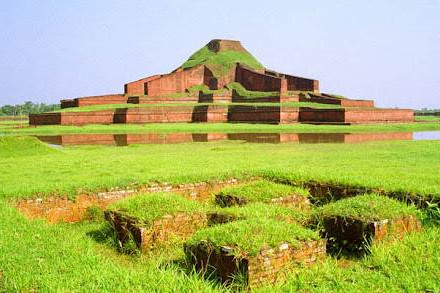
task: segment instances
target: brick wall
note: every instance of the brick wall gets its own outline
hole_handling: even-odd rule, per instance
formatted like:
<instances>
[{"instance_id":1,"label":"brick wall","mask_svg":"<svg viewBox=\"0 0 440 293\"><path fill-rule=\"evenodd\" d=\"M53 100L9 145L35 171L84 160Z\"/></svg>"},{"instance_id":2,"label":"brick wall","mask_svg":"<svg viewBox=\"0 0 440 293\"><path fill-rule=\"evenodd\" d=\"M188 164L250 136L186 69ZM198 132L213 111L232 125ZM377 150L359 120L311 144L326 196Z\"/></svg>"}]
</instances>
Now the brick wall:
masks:
<instances>
[{"instance_id":1,"label":"brick wall","mask_svg":"<svg viewBox=\"0 0 440 293\"><path fill-rule=\"evenodd\" d=\"M87 106L97 105L108 104L123 104L127 103L127 98L125 95L121 94L109 94L111 95L94 96L75 98L78 107Z\"/></svg>"},{"instance_id":2,"label":"brick wall","mask_svg":"<svg viewBox=\"0 0 440 293\"><path fill-rule=\"evenodd\" d=\"M185 253L195 266L197 270L204 272L208 267L215 268L215 272L219 275L222 282L227 284L232 282L233 277L241 272L244 273L245 281L250 288L254 288L267 284L273 284L280 280L284 280L289 268L296 264L309 265L324 257L326 253L326 240L300 242L298 248L292 248L288 243L281 244L277 247L273 249L263 249L255 256L242 255L240 258L226 252L215 252L218 250L207 247L202 243L196 246L184 246Z\"/></svg>"},{"instance_id":3,"label":"brick wall","mask_svg":"<svg viewBox=\"0 0 440 293\"><path fill-rule=\"evenodd\" d=\"M289 75L285 75L285 79L287 80L287 90L292 91L314 91L318 92L319 90L319 81L317 80L310 79L299 77Z\"/></svg>"},{"instance_id":4,"label":"brick wall","mask_svg":"<svg viewBox=\"0 0 440 293\"><path fill-rule=\"evenodd\" d=\"M61 125L74 125L95 124L113 124L113 119L114 111L94 111L92 112L65 112L61 113Z\"/></svg>"},{"instance_id":5,"label":"brick wall","mask_svg":"<svg viewBox=\"0 0 440 293\"><path fill-rule=\"evenodd\" d=\"M38 125L57 125L61 124L61 114L59 113L45 113L43 114L29 114L29 125L37 126Z\"/></svg>"},{"instance_id":6,"label":"brick wall","mask_svg":"<svg viewBox=\"0 0 440 293\"><path fill-rule=\"evenodd\" d=\"M143 96L139 96L129 97L127 102L131 104L164 104L162 103L168 104L175 103L177 104L182 103L186 104L197 103L199 100L198 96L192 96L188 94L188 96L184 97L175 98L171 97L157 97Z\"/></svg>"},{"instance_id":7,"label":"brick wall","mask_svg":"<svg viewBox=\"0 0 440 293\"><path fill-rule=\"evenodd\" d=\"M202 106L198 106L194 107L192 118L192 122L208 122L215 123L224 122L228 122L228 108L227 106L223 106L213 105L211 106L206 105Z\"/></svg>"},{"instance_id":8,"label":"brick wall","mask_svg":"<svg viewBox=\"0 0 440 293\"><path fill-rule=\"evenodd\" d=\"M404 109L370 109L372 110L364 109L345 109L345 122L353 124L368 123L405 123L414 121L414 114L412 110Z\"/></svg>"},{"instance_id":9,"label":"brick wall","mask_svg":"<svg viewBox=\"0 0 440 293\"><path fill-rule=\"evenodd\" d=\"M235 74L235 81L241 83L246 90L257 91L281 91L281 79L273 76L255 72L255 71L246 68L239 64L237 64Z\"/></svg>"},{"instance_id":10,"label":"brick wall","mask_svg":"<svg viewBox=\"0 0 440 293\"><path fill-rule=\"evenodd\" d=\"M163 75L155 75L148 77L135 81L128 83L124 85L124 93L130 95L141 95L145 94L145 84L149 81L157 79L161 77Z\"/></svg>"},{"instance_id":11,"label":"brick wall","mask_svg":"<svg viewBox=\"0 0 440 293\"><path fill-rule=\"evenodd\" d=\"M76 99L65 99L67 100L62 100L60 101L61 105L61 109L74 107L78 107L78 100Z\"/></svg>"},{"instance_id":12,"label":"brick wall","mask_svg":"<svg viewBox=\"0 0 440 293\"><path fill-rule=\"evenodd\" d=\"M313 122L322 123L345 123L344 109L317 109L305 108L301 108L299 112L299 122L305 122L309 123L310 122L315 123Z\"/></svg>"},{"instance_id":13,"label":"brick wall","mask_svg":"<svg viewBox=\"0 0 440 293\"><path fill-rule=\"evenodd\" d=\"M185 70L181 69L172 73L163 76L154 80L147 82L146 91L145 93L151 96L156 96L167 95L178 92L186 92L184 91L192 86L206 84L209 88L212 74L204 65L201 65L196 67Z\"/></svg>"},{"instance_id":14,"label":"brick wall","mask_svg":"<svg viewBox=\"0 0 440 293\"><path fill-rule=\"evenodd\" d=\"M105 214L107 220L115 227L119 240L124 244L127 240L130 233L138 246L142 251L146 251L158 243L167 241L171 234L183 237L187 237L199 229L207 226L207 218L205 214L192 214L180 213L173 215L167 215L161 218L155 219L150 226L145 226L130 217L114 211L107 211Z\"/></svg>"},{"instance_id":15,"label":"brick wall","mask_svg":"<svg viewBox=\"0 0 440 293\"><path fill-rule=\"evenodd\" d=\"M137 108L117 109L115 115L114 119L115 123L161 123L184 122L192 122L193 107L187 107L171 106L167 107L163 107L153 107Z\"/></svg>"}]
</instances>

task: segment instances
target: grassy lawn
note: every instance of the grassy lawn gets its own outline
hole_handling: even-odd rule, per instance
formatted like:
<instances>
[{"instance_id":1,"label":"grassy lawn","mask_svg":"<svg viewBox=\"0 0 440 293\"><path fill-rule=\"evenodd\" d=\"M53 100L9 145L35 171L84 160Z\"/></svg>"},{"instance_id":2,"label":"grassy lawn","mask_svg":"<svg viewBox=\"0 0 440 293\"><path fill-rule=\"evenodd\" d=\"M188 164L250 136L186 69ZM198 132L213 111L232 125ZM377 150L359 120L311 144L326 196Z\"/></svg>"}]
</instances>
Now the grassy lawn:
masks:
<instances>
[{"instance_id":1,"label":"grassy lawn","mask_svg":"<svg viewBox=\"0 0 440 293\"><path fill-rule=\"evenodd\" d=\"M415 116L415 120L421 122L440 122L440 116L436 116L432 115L433 116Z\"/></svg>"},{"instance_id":2,"label":"grassy lawn","mask_svg":"<svg viewBox=\"0 0 440 293\"><path fill-rule=\"evenodd\" d=\"M201 276L188 268L183 250L183 239L174 239L170 245L141 256L127 256L118 252L114 233L103 220L70 224L50 224L41 220L29 220L13 207L13 201L19 198L42 197L52 194L71 195L84 192L134 186L158 181L176 184L238 177L265 176L299 181L310 180L379 188L384 190L409 192L440 197L440 141L396 141L355 144L256 144L235 142L192 143L169 145L132 145L125 147L88 146L54 149L30 137L2 136L0 142L0 214L0 291L123 292L134 291L209 292L235 291L234 287L227 289L212 279ZM440 230L435 221L426 219L427 213L423 212L425 220L424 230L392 241L373 243L370 256L357 260L328 257L318 265L311 267L300 267L291 272L286 282L257 289L262 292L289 292L297 290L323 292L390 292L437 292L440 288ZM296 231L292 226L280 227L272 221L291 217L297 223L305 222L309 214L298 215L297 209L291 213L283 207L265 208L263 204L251 204L244 209L236 207L222 210L243 219L250 227L232 222L198 234L192 240L210 237L213 243L239 242L243 248L254 253L261 244L284 241L286 235L312 237L299 227ZM413 131L436 127L436 122L406 125L336 126L290 125L233 125L223 124L127 125L72 127L41 127L25 129L4 129L0 131L18 135L30 130L51 134L59 132L136 132L142 131L185 132L190 130L213 132L228 129L233 132L260 131L341 132L396 131ZM386 209L372 199L354 210L341 204L328 207L328 212L351 213L360 211L391 214L405 212L401 205L395 208L390 204ZM120 202L121 207L141 213L141 207L146 206L161 214L168 210L156 198L152 203L144 198L132 203ZM274 233L271 239L257 228L264 226ZM245 232L253 229L258 241L252 242ZM258 226L251 226L257 222L246 220L254 217L261 218ZM232 238L218 237L225 229Z\"/></svg>"},{"instance_id":3,"label":"grassy lawn","mask_svg":"<svg viewBox=\"0 0 440 293\"><path fill-rule=\"evenodd\" d=\"M15 197L57 193L72 195L87 190L96 190L143 184L155 181L177 183L213 180L235 176L239 178L264 175L297 181L314 180L359 186L380 188L389 191L404 191L424 195L440 196L440 141L411 141L379 142L360 144L327 144L323 145L293 144L288 143L276 145L266 144L248 144L239 142L197 143L189 143L174 145L132 145L121 148L98 146L68 147L56 150L33 139L28 139L30 151L23 145L23 141L3 136L0 145L6 150L0 158L0 164L6 172L0 172L0 196ZM31 155L34 149L37 155ZM12 151L16 147L17 153Z\"/></svg>"}]
</instances>

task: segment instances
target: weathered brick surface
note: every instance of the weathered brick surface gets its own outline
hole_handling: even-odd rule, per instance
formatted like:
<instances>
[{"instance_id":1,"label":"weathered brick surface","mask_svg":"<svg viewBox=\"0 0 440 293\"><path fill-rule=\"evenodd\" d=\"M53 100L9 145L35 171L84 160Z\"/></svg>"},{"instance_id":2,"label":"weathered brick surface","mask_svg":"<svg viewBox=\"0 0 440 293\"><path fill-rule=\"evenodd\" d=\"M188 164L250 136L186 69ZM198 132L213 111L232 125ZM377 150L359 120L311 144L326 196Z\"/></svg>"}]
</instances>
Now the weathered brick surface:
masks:
<instances>
[{"instance_id":1,"label":"weathered brick surface","mask_svg":"<svg viewBox=\"0 0 440 293\"><path fill-rule=\"evenodd\" d=\"M306 207L310 205L310 200L305 196L296 194L292 194L287 196L281 197L275 197L271 199L268 203L273 204L277 204L282 205L288 207ZM215 197L215 202L222 207L228 207L237 205L240 206L248 204L249 200L245 198L237 196L233 194L217 194Z\"/></svg>"},{"instance_id":2,"label":"weathered brick surface","mask_svg":"<svg viewBox=\"0 0 440 293\"><path fill-rule=\"evenodd\" d=\"M324 230L324 236L329 239L329 248L330 250L337 246L337 250L343 249L351 253L359 253L368 245L373 241L383 240L387 235L394 235L400 237L407 233L421 230L421 223L415 216L407 216L391 220L385 219L378 221L363 221L358 219L348 218L338 216L325 218L323 222Z\"/></svg>"},{"instance_id":3,"label":"weathered brick surface","mask_svg":"<svg viewBox=\"0 0 440 293\"><path fill-rule=\"evenodd\" d=\"M64 99L66 100L62 100L60 101L61 107L61 109L74 107L78 107L78 100L72 99Z\"/></svg>"},{"instance_id":4,"label":"weathered brick surface","mask_svg":"<svg viewBox=\"0 0 440 293\"><path fill-rule=\"evenodd\" d=\"M216 52L228 51L232 50L234 51L245 52L247 51L242 45L240 41L232 40L215 39L210 41L207 45L207 46L211 51Z\"/></svg>"},{"instance_id":5,"label":"weathered brick surface","mask_svg":"<svg viewBox=\"0 0 440 293\"><path fill-rule=\"evenodd\" d=\"M124 85L124 93L128 95L142 95L146 94L146 83L153 80L160 78L162 75L154 75L139 80L128 83Z\"/></svg>"},{"instance_id":6,"label":"weathered brick surface","mask_svg":"<svg viewBox=\"0 0 440 293\"><path fill-rule=\"evenodd\" d=\"M193 107L165 106L159 106L157 107L133 108L129 108L117 109L115 113L114 118L115 123L155 123L188 122L192 122Z\"/></svg>"},{"instance_id":7,"label":"weathered brick surface","mask_svg":"<svg viewBox=\"0 0 440 293\"><path fill-rule=\"evenodd\" d=\"M351 124L374 123L405 123L414 122L414 115L413 110L405 109L345 109L345 122Z\"/></svg>"},{"instance_id":8,"label":"weathered brick surface","mask_svg":"<svg viewBox=\"0 0 440 293\"><path fill-rule=\"evenodd\" d=\"M304 102L311 102L325 104L330 104L339 105L343 107L355 107L370 108L374 107L374 101L370 100L361 100L345 99L337 98L331 95L325 94L320 95L316 94L309 94L307 98L305 95L300 95L299 101Z\"/></svg>"},{"instance_id":9,"label":"weathered brick surface","mask_svg":"<svg viewBox=\"0 0 440 293\"><path fill-rule=\"evenodd\" d=\"M127 98L125 95L121 94L111 94L109 95L96 96L84 97L76 98L78 107L87 106L97 105L110 104L123 104L127 103Z\"/></svg>"},{"instance_id":10,"label":"weathered brick surface","mask_svg":"<svg viewBox=\"0 0 440 293\"><path fill-rule=\"evenodd\" d=\"M343 109L320 109L304 108L299 109L299 121L307 123L345 123L345 114Z\"/></svg>"},{"instance_id":11,"label":"weathered brick surface","mask_svg":"<svg viewBox=\"0 0 440 293\"><path fill-rule=\"evenodd\" d=\"M242 106L238 105L229 107L228 120L230 122L253 123L271 123L275 124L280 123L294 123L298 122L298 108L287 107L273 106Z\"/></svg>"},{"instance_id":12,"label":"weathered brick surface","mask_svg":"<svg viewBox=\"0 0 440 293\"><path fill-rule=\"evenodd\" d=\"M29 125L35 125L33 126L42 125L60 125L61 123L61 113L45 113L43 114L29 114Z\"/></svg>"},{"instance_id":13,"label":"weathered brick surface","mask_svg":"<svg viewBox=\"0 0 440 293\"><path fill-rule=\"evenodd\" d=\"M219 94L206 94L200 93L199 96L198 102L201 103L231 103L233 98L232 97L232 91L228 92Z\"/></svg>"},{"instance_id":14,"label":"weathered brick surface","mask_svg":"<svg viewBox=\"0 0 440 293\"><path fill-rule=\"evenodd\" d=\"M235 81L241 83L242 86L248 90L257 91L281 91L281 78L276 77L257 72L238 64L236 66Z\"/></svg>"},{"instance_id":15,"label":"weathered brick surface","mask_svg":"<svg viewBox=\"0 0 440 293\"><path fill-rule=\"evenodd\" d=\"M199 98L196 96L192 96L188 94L188 96L184 97L175 98L171 97L161 97L139 96L132 96L128 98L128 103L133 104L195 104L198 102Z\"/></svg>"},{"instance_id":16,"label":"weathered brick surface","mask_svg":"<svg viewBox=\"0 0 440 293\"><path fill-rule=\"evenodd\" d=\"M236 256L227 253L228 249L219 249L220 252L208 247L204 242L196 246L185 246L185 251L188 256L195 266L197 270L204 271L208 268L213 268L220 277L223 283L229 284L235 275L243 272L247 285L252 288L267 284L272 284L278 281L285 279L285 273L296 264L304 264L309 265L314 263L320 258L324 257L326 252L326 241L324 240L301 242L298 248L294 248L286 243L282 243L276 248L264 248L255 256Z\"/></svg>"},{"instance_id":17,"label":"weathered brick surface","mask_svg":"<svg viewBox=\"0 0 440 293\"><path fill-rule=\"evenodd\" d=\"M294 76L285 74L284 77L287 81L287 90L292 91L311 91L318 92L319 90L319 82L320 81L311 79Z\"/></svg>"},{"instance_id":18,"label":"weathered brick surface","mask_svg":"<svg viewBox=\"0 0 440 293\"><path fill-rule=\"evenodd\" d=\"M168 95L174 93L180 93L193 86L205 84L209 87L211 82L210 78L213 76L209 69L203 65L192 68L183 70L183 68L169 74L164 75L159 78L147 82L145 94L147 94L150 96L159 96Z\"/></svg>"},{"instance_id":19,"label":"weathered brick surface","mask_svg":"<svg viewBox=\"0 0 440 293\"><path fill-rule=\"evenodd\" d=\"M195 214L180 213L173 215L167 215L154 221L151 225L147 226L140 223L135 219L121 213L113 211L106 211L105 216L107 220L113 225L118 235L119 241L124 244L129 239L130 233L138 247L143 251L147 251L153 246L159 243L163 243L167 241L170 235L175 235L186 238L199 229L207 226L207 216L201 213Z\"/></svg>"},{"instance_id":20,"label":"weathered brick surface","mask_svg":"<svg viewBox=\"0 0 440 293\"><path fill-rule=\"evenodd\" d=\"M109 124L113 123L113 111L96 111L92 112L67 112L55 113L33 114L29 115L29 125L73 125L96 124Z\"/></svg>"},{"instance_id":21,"label":"weathered brick surface","mask_svg":"<svg viewBox=\"0 0 440 293\"><path fill-rule=\"evenodd\" d=\"M215 123L224 122L228 122L228 107L226 106L213 105L211 106L206 105L202 106L198 106L194 107L193 113L192 116L192 122L208 122Z\"/></svg>"}]
</instances>

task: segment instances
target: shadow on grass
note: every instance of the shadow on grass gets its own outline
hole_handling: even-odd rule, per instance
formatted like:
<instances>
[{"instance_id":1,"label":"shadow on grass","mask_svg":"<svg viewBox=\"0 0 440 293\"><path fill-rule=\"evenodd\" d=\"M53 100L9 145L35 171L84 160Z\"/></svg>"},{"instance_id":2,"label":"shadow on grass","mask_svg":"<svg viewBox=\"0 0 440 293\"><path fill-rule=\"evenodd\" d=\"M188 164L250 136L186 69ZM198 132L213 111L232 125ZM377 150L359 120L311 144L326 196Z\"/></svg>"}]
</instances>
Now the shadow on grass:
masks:
<instances>
[{"instance_id":1,"label":"shadow on grass","mask_svg":"<svg viewBox=\"0 0 440 293\"><path fill-rule=\"evenodd\" d=\"M98 243L101 244L105 245L114 249L120 250L121 245L118 239L117 234L115 230L111 225L106 222L103 222L99 229L93 230L86 233L86 235Z\"/></svg>"}]
</instances>

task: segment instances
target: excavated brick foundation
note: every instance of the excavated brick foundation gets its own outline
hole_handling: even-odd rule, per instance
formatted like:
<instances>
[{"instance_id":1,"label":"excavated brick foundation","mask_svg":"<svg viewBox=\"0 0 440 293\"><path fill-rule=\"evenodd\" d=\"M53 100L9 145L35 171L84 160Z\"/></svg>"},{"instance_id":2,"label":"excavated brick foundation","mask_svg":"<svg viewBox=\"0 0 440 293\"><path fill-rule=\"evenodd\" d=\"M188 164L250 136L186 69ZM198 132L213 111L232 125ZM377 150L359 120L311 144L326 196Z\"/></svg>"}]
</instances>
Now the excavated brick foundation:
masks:
<instances>
[{"instance_id":1,"label":"excavated brick foundation","mask_svg":"<svg viewBox=\"0 0 440 293\"><path fill-rule=\"evenodd\" d=\"M106 220L112 224L117 232L119 241L123 244L127 242L131 236L140 250L145 252L158 243L165 243L168 239L170 235L175 235L186 238L193 234L197 230L207 226L207 215L202 213L194 214L181 213L174 215L167 215L161 218L154 220L152 224L148 226L138 222L137 220L121 213L114 211L106 211L105 214Z\"/></svg>"},{"instance_id":2,"label":"excavated brick foundation","mask_svg":"<svg viewBox=\"0 0 440 293\"><path fill-rule=\"evenodd\" d=\"M364 253L367 247L374 241L379 241L390 235L401 237L407 233L418 231L422 229L421 223L415 216L407 216L391 220L385 219L378 221L363 221L358 219L338 217L325 218L323 222L325 236L328 240L328 247L329 252L338 252L342 250L352 254L360 254Z\"/></svg>"},{"instance_id":3,"label":"excavated brick foundation","mask_svg":"<svg viewBox=\"0 0 440 293\"><path fill-rule=\"evenodd\" d=\"M309 207L310 203L309 199L303 195L297 195L293 194L293 195L282 197L273 198L267 203L274 204L278 204L287 207ZM237 205L240 206L248 204L250 202L248 199L235 196L231 194L216 194L215 200L217 204L223 207L228 207Z\"/></svg>"},{"instance_id":4,"label":"excavated brick foundation","mask_svg":"<svg viewBox=\"0 0 440 293\"><path fill-rule=\"evenodd\" d=\"M276 249L268 248L263 249L255 256L247 256L239 257L229 253L231 249L227 247L220 247L217 251L209 247L204 243L194 246L185 246L185 253L194 265L197 270L202 271L209 269L213 269L218 275L223 283L229 284L239 274L243 274L246 284L251 288L284 280L286 271L292 268L297 264L312 264L326 255L326 240L313 241L301 242L298 248L294 248L286 243L280 244Z\"/></svg>"}]
</instances>

